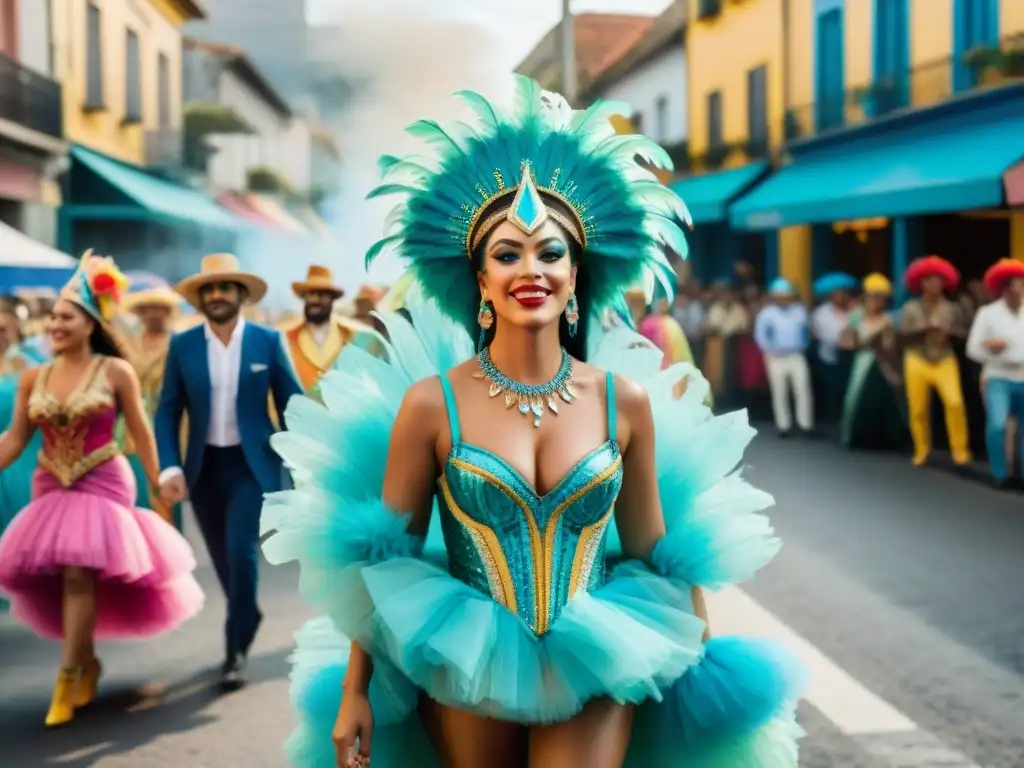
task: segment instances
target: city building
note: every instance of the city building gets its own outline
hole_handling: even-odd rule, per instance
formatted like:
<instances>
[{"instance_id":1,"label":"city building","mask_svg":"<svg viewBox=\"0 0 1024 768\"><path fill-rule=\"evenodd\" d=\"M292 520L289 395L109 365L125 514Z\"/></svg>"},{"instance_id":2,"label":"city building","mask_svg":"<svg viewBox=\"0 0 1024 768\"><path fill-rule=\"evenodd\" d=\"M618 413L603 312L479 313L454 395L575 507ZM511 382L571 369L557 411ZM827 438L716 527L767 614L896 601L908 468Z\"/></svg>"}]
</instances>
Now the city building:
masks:
<instances>
[{"instance_id":1,"label":"city building","mask_svg":"<svg viewBox=\"0 0 1024 768\"><path fill-rule=\"evenodd\" d=\"M616 128L622 132L639 132L650 136L669 152L677 171L685 171L689 160L688 148L687 89L687 60L685 43L687 0L675 0L651 25L647 31L615 62L598 75L590 79L580 93L580 103L589 103L599 99L627 103L631 109L627 123L615 122ZM660 174L663 182L667 182L673 177L668 173Z\"/></svg>"},{"instance_id":2,"label":"city building","mask_svg":"<svg viewBox=\"0 0 1024 768\"><path fill-rule=\"evenodd\" d=\"M803 283L827 270L842 269L860 275L876 270L892 275L902 291L901 276L910 260L929 253L941 254L958 266L967 281L977 279L993 260L1011 255L1024 259L1024 213L1007 209L1007 173L1024 158L1024 6L1013 0L804 0L790 3L788 31L789 73L783 124L786 149L783 168L730 209L732 226L747 231L790 233L779 241L780 266Z\"/></svg>"},{"instance_id":3,"label":"city building","mask_svg":"<svg viewBox=\"0 0 1024 768\"><path fill-rule=\"evenodd\" d=\"M243 49L273 88L291 104L308 91L308 76L306 64L307 39L306 0L202 0L207 12L203 18L190 20L185 27L185 34L195 40L232 46Z\"/></svg>"},{"instance_id":4,"label":"city building","mask_svg":"<svg viewBox=\"0 0 1024 768\"><path fill-rule=\"evenodd\" d=\"M712 222L698 221L694 242L715 276L727 277L731 262L742 258L755 264L765 281L781 273L807 292L814 277L835 268L859 275L879 270L899 279L910 260L925 253L940 253L955 262L970 280L999 256L1024 255L1024 219L1007 205L1008 172L1024 157L1020 136L1024 134L1023 4L1013 0L767 0L756 2L690 0L690 149L696 174L674 187L691 206L713 204L721 214Z\"/></svg>"},{"instance_id":5,"label":"city building","mask_svg":"<svg viewBox=\"0 0 1024 768\"><path fill-rule=\"evenodd\" d=\"M656 17L645 15L582 13L573 16L578 85L582 93L590 83L623 57L653 26ZM561 92L562 85L561 26L556 24L537 44L516 68L516 72L534 78L544 89Z\"/></svg>"},{"instance_id":6,"label":"city building","mask_svg":"<svg viewBox=\"0 0 1024 768\"><path fill-rule=\"evenodd\" d=\"M60 203L60 189L56 179L66 163L68 147L63 138L62 89L54 77L51 63L52 47L48 5L40 0L0 0L0 223L7 225L3 232L17 230L46 245L52 245L55 240L56 208Z\"/></svg>"},{"instance_id":7,"label":"city building","mask_svg":"<svg viewBox=\"0 0 1024 768\"><path fill-rule=\"evenodd\" d=\"M64 176L63 202L58 215L58 242L62 250L75 254L91 247L99 252L115 254L123 268L157 271L173 281L195 270L203 253L232 248L245 222L216 203L213 199L184 183L180 169L183 159L182 108L182 26L188 19L203 18L204 10L193 0L51 0L55 69L62 84L66 137L71 143L69 172Z\"/></svg>"}]
</instances>

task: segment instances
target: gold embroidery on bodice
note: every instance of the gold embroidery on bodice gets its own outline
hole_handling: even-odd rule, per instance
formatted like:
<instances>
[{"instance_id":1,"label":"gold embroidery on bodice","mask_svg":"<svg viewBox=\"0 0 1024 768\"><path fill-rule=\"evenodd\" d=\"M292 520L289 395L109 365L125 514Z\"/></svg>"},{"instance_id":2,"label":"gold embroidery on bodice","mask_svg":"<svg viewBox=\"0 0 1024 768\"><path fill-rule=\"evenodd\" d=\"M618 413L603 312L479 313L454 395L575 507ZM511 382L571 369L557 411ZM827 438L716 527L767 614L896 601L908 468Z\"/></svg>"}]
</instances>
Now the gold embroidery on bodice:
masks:
<instances>
[{"instance_id":1,"label":"gold embroidery on bodice","mask_svg":"<svg viewBox=\"0 0 1024 768\"><path fill-rule=\"evenodd\" d=\"M42 430L43 446L38 457L40 467L46 469L66 487L71 486L89 472L120 454L114 434L114 415L110 419L109 434L102 434L103 425L94 425L96 418L105 410L112 410L117 406L106 376L106 357L96 355L79 382L62 404L46 389L53 363L45 364L37 376L28 404L29 420ZM88 446L98 438L99 445Z\"/></svg>"}]
</instances>

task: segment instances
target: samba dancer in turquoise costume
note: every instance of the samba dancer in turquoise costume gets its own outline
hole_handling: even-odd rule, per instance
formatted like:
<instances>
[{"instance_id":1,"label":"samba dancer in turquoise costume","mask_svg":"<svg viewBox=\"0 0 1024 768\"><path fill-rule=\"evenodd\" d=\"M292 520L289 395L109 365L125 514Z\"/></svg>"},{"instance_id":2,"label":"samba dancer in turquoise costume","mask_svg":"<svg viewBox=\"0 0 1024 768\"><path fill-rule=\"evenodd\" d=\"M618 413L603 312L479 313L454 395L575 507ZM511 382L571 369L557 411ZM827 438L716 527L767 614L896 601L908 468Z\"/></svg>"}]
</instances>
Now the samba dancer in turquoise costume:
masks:
<instances>
[{"instance_id":1,"label":"samba dancer in turquoise costume","mask_svg":"<svg viewBox=\"0 0 1024 768\"><path fill-rule=\"evenodd\" d=\"M727 637L706 639L702 589L743 581L772 559L780 545L762 511L772 498L748 485L736 470L753 432L742 413L715 418L702 403L708 387L692 366L681 364L660 372L660 354L627 327L608 328L588 345L588 330L628 287L652 275L663 283L674 282L662 245L686 253L680 223L689 217L679 200L633 159L669 166L667 155L645 136L615 135L608 118L624 105L599 104L579 113L532 81L519 79L514 109L507 114L474 93L460 93L479 120L450 129L422 120L408 129L430 146L433 156L384 159L385 182L372 195L401 194L406 198L389 219L391 232L368 253L369 260L391 247L407 258L417 283L404 302L409 318L384 312L390 364L348 346L322 384L323 405L296 396L288 405L287 430L272 441L293 472L296 489L269 497L262 513L268 559L301 563L300 593L321 615L298 632L291 691L300 724L287 746L292 765L307 768L353 765L395 766L653 768L793 768L800 734L793 714L802 672L781 650L765 642ZM692 378L682 397L673 398L673 386L683 375Z\"/></svg>"}]
</instances>

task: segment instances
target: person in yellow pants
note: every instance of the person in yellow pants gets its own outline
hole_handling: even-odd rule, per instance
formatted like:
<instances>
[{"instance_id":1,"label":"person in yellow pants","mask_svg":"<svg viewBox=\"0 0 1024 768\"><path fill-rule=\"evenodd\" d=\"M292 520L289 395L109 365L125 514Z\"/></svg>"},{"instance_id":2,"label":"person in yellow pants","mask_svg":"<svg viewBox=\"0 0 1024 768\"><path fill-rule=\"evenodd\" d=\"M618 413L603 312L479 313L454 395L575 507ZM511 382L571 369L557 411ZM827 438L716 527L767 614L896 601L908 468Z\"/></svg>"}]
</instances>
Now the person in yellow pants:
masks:
<instances>
[{"instance_id":1,"label":"person in yellow pants","mask_svg":"<svg viewBox=\"0 0 1024 768\"><path fill-rule=\"evenodd\" d=\"M927 462L932 450L931 427L931 393L934 389L943 403L950 450L955 464L964 465L973 460L968 441L967 421L958 362L950 342L950 336L967 336L959 308L944 295L955 290L959 282L959 273L948 261L934 255L915 260L907 270L905 278L908 290L919 297L908 301L901 312L899 330L904 346L904 377L908 404L910 428L914 446L913 464L920 467Z\"/></svg>"}]
</instances>

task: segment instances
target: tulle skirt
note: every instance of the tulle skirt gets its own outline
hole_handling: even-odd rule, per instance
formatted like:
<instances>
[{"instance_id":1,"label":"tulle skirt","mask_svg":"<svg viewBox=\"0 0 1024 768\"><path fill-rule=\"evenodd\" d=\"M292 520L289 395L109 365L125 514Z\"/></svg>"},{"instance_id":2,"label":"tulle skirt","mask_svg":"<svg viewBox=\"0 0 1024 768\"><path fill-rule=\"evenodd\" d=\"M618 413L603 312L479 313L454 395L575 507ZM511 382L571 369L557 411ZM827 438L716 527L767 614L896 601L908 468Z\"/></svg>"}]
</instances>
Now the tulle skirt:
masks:
<instances>
[{"instance_id":1,"label":"tulle skirt","mask_svg":"<svg viewBox=\"0 0 1024 768\"><path fill-rule=\"evenodd\" d=\"M19 512L0 538L0 590L11 600L13 616L44 637L62 638L62 569L71 566L86 568L96 573L97 613L95 635L97 639L145 638L173 629L200 611L204 596L192 573L196 563L190 547L182 536L152 511L135 507L136 488L133 474L125 457L118 457L97 467L67 489L45 469L36 469L33 480L33 500Z\"/></svg>"}]
</instances>

